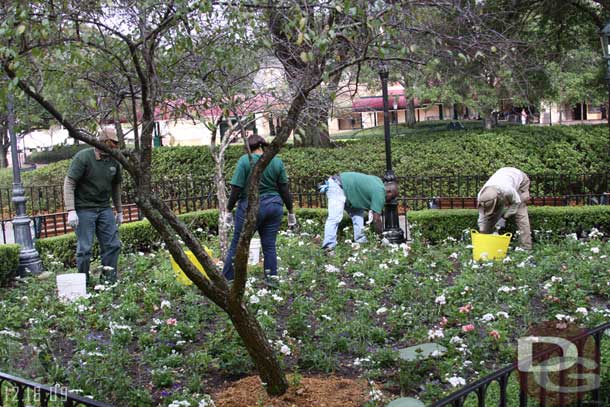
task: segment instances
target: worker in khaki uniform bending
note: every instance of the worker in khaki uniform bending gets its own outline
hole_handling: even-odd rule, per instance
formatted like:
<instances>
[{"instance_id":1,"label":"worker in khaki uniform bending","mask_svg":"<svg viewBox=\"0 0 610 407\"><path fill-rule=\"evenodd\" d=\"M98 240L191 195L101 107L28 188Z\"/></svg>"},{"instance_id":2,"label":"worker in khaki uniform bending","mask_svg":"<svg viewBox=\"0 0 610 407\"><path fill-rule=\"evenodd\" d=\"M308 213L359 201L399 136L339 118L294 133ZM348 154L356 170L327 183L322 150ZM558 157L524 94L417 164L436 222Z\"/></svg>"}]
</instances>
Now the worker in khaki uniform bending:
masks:
<instances>
[{"instance_id":1,"label":"worker in khaki uniform bending","mask_svg":"<svg viewBox=\"0 0 610 407\"><path fill-rule=\"evenodd\" d=\"M479 214L478 223L480 232L490 234L496 229L502 229L505 225L505 219L514 215L519 232L519 243L521 247L528 250L532 248L532 241L527 208L526 204L530 198L529 188L530 184L529 177L523 172L516 168L510 167L504 167L494 173L479 192L477 198Z\"/></svg>"},{"instance_id":2,"label":"worker in khaki uniform bending","mask_svg":"<svg viewBox=\"0 0 610 407\"><path fill-rule=\"evenodd\" d=\"M78 272L86 274L89 283L89 271L94 235L96 235L100 246L101 262L103 267L102 282L115 282L117 278L117 265L121 245L118 234L118 227L123 221L121 198L121 168L119 163L105 152L96 148L89 148L80 151L73 158L64 182L64 196L65 206L68 211L68 224L75 230L77 239L77 249L76 256ZM98 140L111 148L118 148L118 138L114 128L108 127L101 130ZM116 216L110 205L111 196L116 210Z\"/></svg>"}]
</instances>

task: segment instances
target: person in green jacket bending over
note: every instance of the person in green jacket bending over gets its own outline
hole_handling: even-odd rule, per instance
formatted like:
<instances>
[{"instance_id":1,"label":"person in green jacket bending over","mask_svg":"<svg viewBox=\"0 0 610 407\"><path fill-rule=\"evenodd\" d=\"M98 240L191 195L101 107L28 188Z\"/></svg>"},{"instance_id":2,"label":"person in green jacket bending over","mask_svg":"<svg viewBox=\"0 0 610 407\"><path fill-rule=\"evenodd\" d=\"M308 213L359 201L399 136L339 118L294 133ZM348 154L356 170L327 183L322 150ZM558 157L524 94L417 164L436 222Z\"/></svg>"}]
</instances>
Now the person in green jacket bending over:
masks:
<instances>
[{"instance_id":1,"label":"person in green jacket bending over","mask_svg":"<svg viewBox=\"0 0 610 407\"><path fill-rule=\"evenodd\" d=\"M379 177L355 172L343 172L337 175L331 176L321 188L321 192L326 192L328 204L328 217L325 224L322 248L330 255L334 254L333 250L337 244L337 232L338 226L342 219L344 208L348 213L352 220L354 231L354 241L358 243L368 242L364 233L364 211L373 211L373 223L376 233L381 236L383 229L383 224L381 216L385 203L395 198L398 193L396 183L383 183Z\"/></svg>"}]
</instances>

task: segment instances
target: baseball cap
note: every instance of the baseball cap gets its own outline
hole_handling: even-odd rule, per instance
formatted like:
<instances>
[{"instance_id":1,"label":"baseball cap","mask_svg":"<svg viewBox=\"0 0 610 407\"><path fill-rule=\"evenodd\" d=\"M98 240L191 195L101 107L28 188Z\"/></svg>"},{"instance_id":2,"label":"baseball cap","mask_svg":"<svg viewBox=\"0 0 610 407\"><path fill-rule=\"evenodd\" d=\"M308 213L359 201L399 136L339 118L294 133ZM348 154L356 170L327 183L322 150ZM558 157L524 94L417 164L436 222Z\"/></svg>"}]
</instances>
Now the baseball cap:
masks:
<instances>
[{"instance_id":1,"label":"baseball cap","mask_svg":"<svg viewBox=\"0 0 610 407\"><path fill-rule=\"evenodd\" d=\"M487 216L491 215L493 213L497 203L499 194L497 189L493 187L485 187L479 196L478 201L478 207L483 209L484 215Z\"/></svg>"},{"instance_id":2,"label":"baseball cap","mask_svg":"<svg viewBox=\"0 0 610 407\"><path fill-rule=\"evenodd\" d=\"M108 127L102 127L99 133L98 140L100 141L111 140L118 143L119 142L115 127L106 126Z\"/></svg>"},{"instance_id":3,"label":"baseball cap","mask_svg":"<svg viewBox=\"0 0 610 407\"><path fill-rule=\"evenodd\" d=\"M254 150L260 147L264 147L269 145L262 136L256 135L251 135L247 140L250 150Z\"/></svg>"}]
</instances>

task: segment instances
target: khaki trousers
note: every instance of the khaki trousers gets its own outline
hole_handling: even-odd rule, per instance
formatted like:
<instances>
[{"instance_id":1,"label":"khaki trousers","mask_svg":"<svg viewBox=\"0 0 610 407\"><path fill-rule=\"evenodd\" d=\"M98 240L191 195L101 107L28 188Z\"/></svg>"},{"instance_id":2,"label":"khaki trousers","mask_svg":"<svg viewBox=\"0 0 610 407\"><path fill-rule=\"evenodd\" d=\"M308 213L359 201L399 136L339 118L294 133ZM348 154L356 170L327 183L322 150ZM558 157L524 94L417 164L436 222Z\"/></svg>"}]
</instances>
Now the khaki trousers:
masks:
<instances>
[{"instance_id":1,"label":"khaki trousers","mask_svg":"<svg viewBox=\"0 0 610 407\"><path fill-rule=\"evenodd\" d=\"M519 245L523 248L528 250L532 249L532 241L530 225L527 207L527 203L530 199L529 186L530 188L530 181L528 177L526 177L519 187L518 191L521 201L515 214L515 220L519 233ZM492 233L497 222L499 221L503 214L505 205L504 199L501 199L502 205L496 205L496 210L489 217L480 217L479 226L479 231L482 233Z\"/></svg>"}]
</instances>

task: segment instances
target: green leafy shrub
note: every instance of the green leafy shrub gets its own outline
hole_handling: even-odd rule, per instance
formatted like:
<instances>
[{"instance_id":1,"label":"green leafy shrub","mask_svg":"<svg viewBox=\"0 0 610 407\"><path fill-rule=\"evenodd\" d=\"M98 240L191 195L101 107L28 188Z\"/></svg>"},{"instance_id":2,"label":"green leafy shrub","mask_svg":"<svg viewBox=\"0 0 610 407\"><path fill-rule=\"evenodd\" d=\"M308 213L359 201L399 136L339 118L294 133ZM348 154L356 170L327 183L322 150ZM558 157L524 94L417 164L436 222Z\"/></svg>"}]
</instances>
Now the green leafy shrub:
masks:
<instances>
[{"instance_id":1,"label":"green leafy shrub","mask_svg":"<svg viewBox=\"0 0 610 407\"><path fill-rule=\"evenodd\" d=\"M515 166L530 174L587 173L596 173L605 171L607 136L607 128L603 125L541 127L535 126L509 126L492 130L474 129L462 132L448 131L429 131L425 126L422 131L412 132L398 125L398 134L392 137L392 150L394 170L398 176L453 175L467 175L484 174L503 166ZM385 155L382 128L375 128L369 132L370 136L348 141L337 141L335 147L330 149L285 147L279 154L286 166L288 174L291 178L311 177L321 179L329 175L346 170L382 175L385 169ZM214 164L208 146L157 147L153 152L153 179L182 177L186 174L210 178L214 172ZM24 184L29 185L58 185L62 183L69 164L67 160L24 174ZM229 175L243 151L242 145L234 145L227 150L225 170Z\"/></svg>"},{"instance_id":2,"label":"green leafy shrub","mask_svg":"<svg viewBox=\"0 0 610 407\"><path fill-rule=\"evenodd\" d=\"M606 234L610 232L610 206L585 206L581 207L529 207L528 211L531 228L535 238L542 236L552 237L575 233L579 236L585 232L595 228ZM458 239L471 229L477 229L478 211L471 209L455 209L453 210L433 210L413 211L408 213L408 220L421 234L424 239L433 242L439 242L449 237ZM515 233L516 227L513 218L509 218L507 224L507 231Z\"/></svg>"},{"instance_id":3,"label":"green leafy shrub","mask_svg":"<svg viewBox=\"0 0 610 407\"><path fill-rule=\"evenodd\" d=\"M70 159L78 152L86 148L90 148L90 146L86 144L81 144L77 145L68 145L54 146L52 150L48 151L44 151L34 152L27 158L26 162L30 163L41 164L48 164L59 161L64 160Z\"/></svg>"},{"instance_id":4,"label":"green leafy shrub","mask_svg":"<svg viewBox=\"0 0 610 407\"><path fill-rule=\"evenodd\" d=\"M0 245L0 286L5 285L15 274L17 270L19 262L19 258L20 246L15 244L8 244L4 245Z\"/></svg>"}]
</instances>

